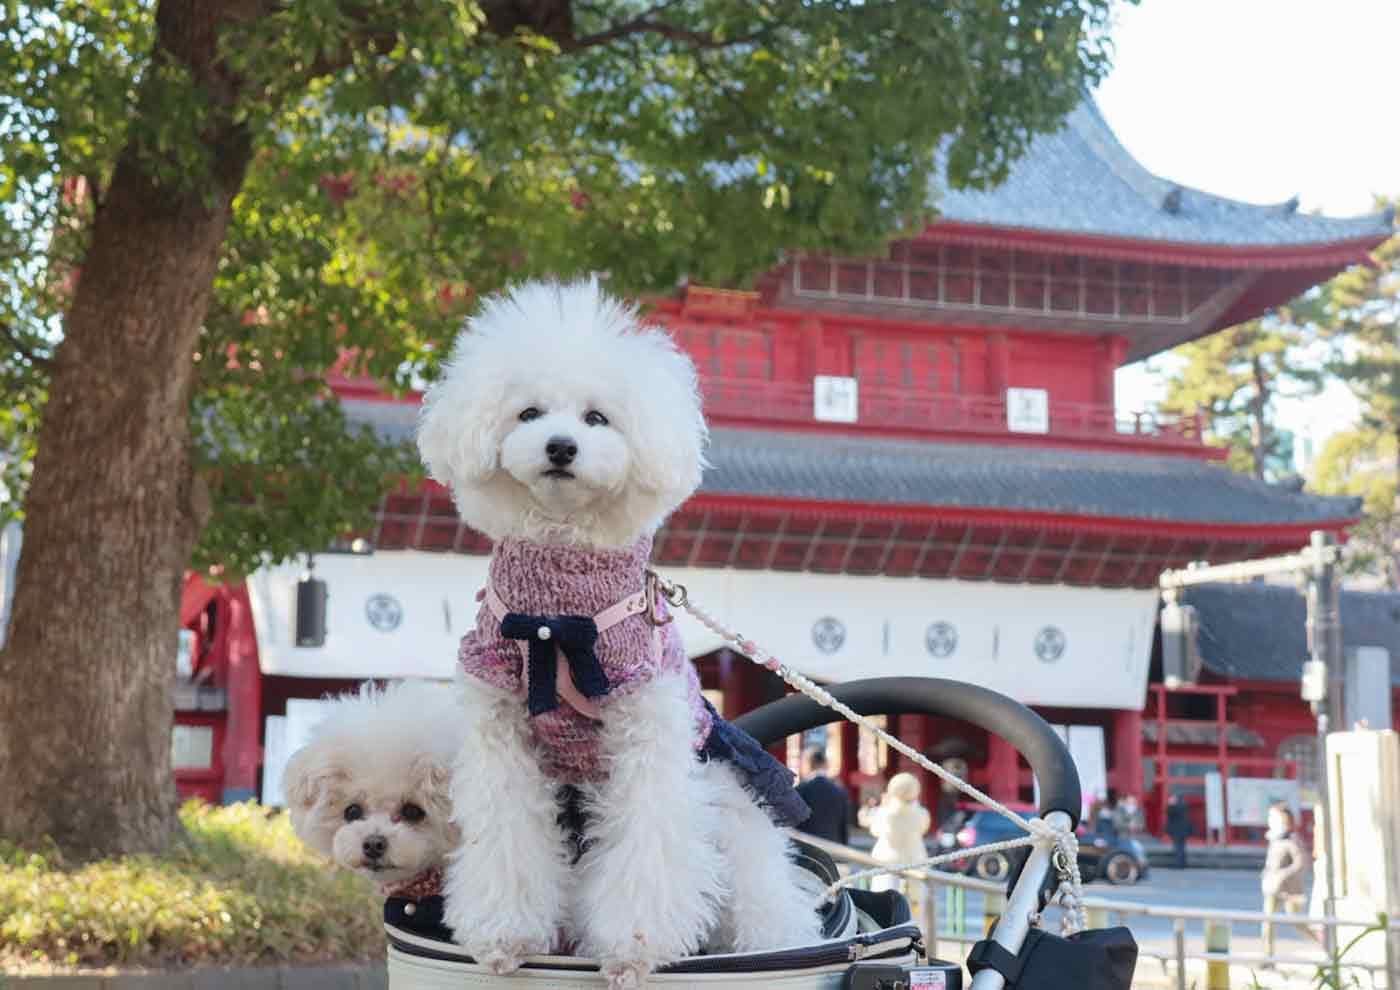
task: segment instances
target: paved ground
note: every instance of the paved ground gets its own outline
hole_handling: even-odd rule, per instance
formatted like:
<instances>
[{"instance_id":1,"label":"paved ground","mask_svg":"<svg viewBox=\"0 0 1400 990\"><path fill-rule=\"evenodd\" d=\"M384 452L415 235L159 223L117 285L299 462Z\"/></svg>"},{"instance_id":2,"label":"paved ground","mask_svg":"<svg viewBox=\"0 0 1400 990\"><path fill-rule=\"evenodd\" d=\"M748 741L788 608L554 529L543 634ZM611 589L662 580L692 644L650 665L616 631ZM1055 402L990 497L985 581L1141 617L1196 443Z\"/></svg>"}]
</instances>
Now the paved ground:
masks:
<instances>
[{"instance_id":1,"label":"paved ground","mask_svg":"<svg viewBox=\"0 0 1400 990\"><path fill-rule=\"evenodd\" d=\"M1196 869L1178 870L1154 868L1148 880L1129 887L1118 887L1097 883L1086 885L1086 895L1121 902L1135 902L1163 906L1250 911L1263 910L1258 875L1251 872L1231 869ZM1163 919L1124 916L1124 921L1141 939L1170 938L1172 934L1171 921ZM966 906L968 922L982 917L983 905L980 895L968 893ZM1259 935L1256 924L1236 924L1231 937L1247 938ZM1282 930L1279 938L1296 941L1298 947L1305 945L1304 937L1297 932ZM1188 938L1203 933L1201 922L1190 922L1188 926ZM951 917L940 920L940 929L951 923Z\"/></svg>"},{"instance_id":2,"label":"paved ground","mask_svg":"<svg viewBox=\"0 0 1400 990\"><path fill-rule=\"evenodd\" d=\"M1132 887L1113 887L1098 883L1087 886L1086 894L1119 902L1146 903L1161 906L1253 911L1263 910L1256 872L1234 869L1190 869L1183 871L1154 868L1149 880ZM1171 920L1127 915L1120 918L1110 917L1109 924L1126 924L1133 932L1143 952L1173 956L1174 940ZM1232 986L1250 987L1256 975L1261 988L1311 986L1315 970L1268 972L1253 966L1236 967ZM1278 931L1277 953L1322 961L1321 949L1301 933L1288 927ZM1257 923L1237 923L1232 926L1230 949L1232 953L1258 955L1264 948ZM1174 968L1167 971L1154 959L1142 958L1138 970L1141 987L1175 986ZM978 935L984 920L982 896L970 892L966 895L964 933ZM1187 956L1204 952L1204 923L1187 922ZM954 921L945 899L939 899L939 932L951 933ZM1188 986L1204 987L1203 963L1188 965ZM952 955L945 945L940 953L946 957Z\"/></svg>"}]
</instances>

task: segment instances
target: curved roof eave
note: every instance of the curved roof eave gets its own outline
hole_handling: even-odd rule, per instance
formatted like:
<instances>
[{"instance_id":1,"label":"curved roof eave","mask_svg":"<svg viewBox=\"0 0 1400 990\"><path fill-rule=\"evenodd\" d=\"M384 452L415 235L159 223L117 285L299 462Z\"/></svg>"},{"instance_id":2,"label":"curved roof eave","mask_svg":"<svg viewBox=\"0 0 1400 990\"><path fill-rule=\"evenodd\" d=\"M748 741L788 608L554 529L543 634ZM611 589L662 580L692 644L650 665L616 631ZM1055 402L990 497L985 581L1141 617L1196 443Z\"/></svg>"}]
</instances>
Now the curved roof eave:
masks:
<instances>
[{"instance_id":1,"label":"curved roof eave","mask_svg":"<svg viewBox=\"0 0 1400 990\"><path fill-rule=\"evenodd\" d=\"M1053 254L1067 254L1160 264L1250 270L1291 270L1326 267L1338 270L1357 264L1375 264L1370 253L1389 238L1391 232L1366 234L1346 240L1278 245L1215 245L1127 238L1096 234L1051 231L1035 228L958 222L938 220L928 226L919 237L923 240L1007 248L1031 248Z\"/></svg>"},{"instance_id":2,"label":"curved roof eave","mask_svg":"<svg viewBox=\"0 0 1400 990\"><path fill-rule=\"evenodd\" d=\"M1198 253L1202 262L1243 261L1266 267L1303 261L1314 264L1322 252L1350 263L1393 233L1394 213L1388 210L1346 219L1297 212L1297 200L1267 205L1245 203L1172 182L1151 173L1121 145L1091 97L1086 97L1057 131L1036 136L1001 184L986 190L954 189L946 182L946 143L940 150L930 191L932 203L942 217L929 227L929 235L940 236L962 229L983 235L1042 240L1049 245L1070 237L1078 248L1113 247L1120 257L1123 248L1145 252L1166 251L1179 261Z\"/></svg>"}]
</instances>

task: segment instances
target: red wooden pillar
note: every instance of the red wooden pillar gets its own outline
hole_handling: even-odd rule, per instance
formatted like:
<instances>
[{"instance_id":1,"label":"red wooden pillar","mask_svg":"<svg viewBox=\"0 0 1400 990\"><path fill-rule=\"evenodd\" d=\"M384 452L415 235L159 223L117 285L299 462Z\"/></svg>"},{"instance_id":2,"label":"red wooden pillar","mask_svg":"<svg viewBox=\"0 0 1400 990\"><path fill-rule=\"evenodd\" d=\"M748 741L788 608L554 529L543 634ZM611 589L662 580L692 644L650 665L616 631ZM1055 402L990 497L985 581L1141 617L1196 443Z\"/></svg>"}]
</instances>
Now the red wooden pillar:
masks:
<instances>
[{"instance_id":1,"label":"red wooden pillar","mask_svg":"<svg viewBox=\"0 0 1400 990\"><path fill-rule=\"evenodd\" d=\"M918 752L923 752L928 742L928 717L920 715L904 715L899 717L899 730L897 737ZM921 791L920 801L928 808L936 804L938 782L930 772L920 767L907 757L900 755L899 760L899 769L913 773L919 780Z\"/></svg>"},{"instance_id":2,"label":"red wooden pillar","mask_svg":"<svg viewBox=\"0 0 1400 990\"><path fill-rule=\"evenodd\" d=\"M784 321L764 325L769 338L772 360L771 379L776 381L793 382L811 378L809 367L813 363L807 353L808 345L798 324Z\"/></svg>"},{"instance_id":3,"label":"red wooden pillar","mask_svg":"<svg viewBox=\"0 0 1400 990\"><path fill-rule=\"evenodd\" d=\"M853 356L853 340L851 332L838 327L822 324L820 334L820 344L817 354L817 373L845 377L855 375Z\"/></svg>"},{"instance_id":4,"label":"red wooden pillar","mask_svg":"<svg viewBox=\"0 0 1400 990\"><path fill-rule=\"evenodd\" d=\"M999 398L1004 397L1005 390L1009 384L1009 348L1006 333L993 333L988 337L986 373L989 393Z\"/></svg>"},{"instance_id":5,"label":"red wooden pillar","mask_svg":"<svg viewBox=\"0 0 1400 990\"><path fill-rule=\"evenodd\" d=\"M721 649L718 653L718 667L721 679L721 689L724 693L725 718L731 721L742 715L764 704L759 682L758 671L750 662L734 656L730 651Z\"/></svg>"},{"instance_id":6,"label":"red wooden pillar","mask_svg":"<svg viewBox=\"0 0 1400 990\"><path fill-rule=\"evenodd\" d=\"M1100 340L1099 366L1097 375L1095 400L1098 404L1111 407L1115 405L1115 371L1122 364L1127 352L1128 343L1125 337L1118 335L1104 335Z\"/></svg>"},{"instance_id":7,"label":"red wooden pillar","mask_svg":"<svg viewBox=\"0 0 1400 990\"><path fill-rule=\"evenodd\" d=\"M986 791L989 796L1001 802L1016 801L1019 797L1019 756L1012 746L998 735L988 734L987 785Z\"/></svg>"},{"instance_id":8,"label":"red wooden pillar","mask_svg":"<svg viewBox=\"0 0 1400 990\"><path fill-rule=\"evenodd\" d=\"M1216 715L1217 753L1217 761L1220 771L1224 776L1228 754L1228 735L1227 696L1223 692L1216 695L1217 709Z\"/></svg>"},{"instance_id":9,"label":"red wooden pillar","mask_svg":"<svg viewBox=\"0 0 1400 990\"><path fill-rule=\"evenodd\" d=\"M857 801L858 789L856 778L859 773L859 727L843 720L833 727L839 734L840 756L840 781L846 789L849 797L853 804Z\"/></svg>"},{"instance_id":10,"label":"red wooden pillar","mask_svg":"<svg viewBox=\"0 0 1400 990\"><path fill-rule=\"evenodd\" d=\"M1157 702L1157 753L1155 778L1157 783L1158 792L1159 829L1164 830L1166 812L1170 794L1168 782L1170 766L1167 759L1167 731L1168 727L1167 708L1167 692L1163 685L1154 685L1153 689Z\"/></svg>"},{"instance_id":11,"label":"red wooden pillar","mask_svg":"<svg viewBox=\"0 0 1400 990\"><path fill-rule=\"evenodd\" d=\"M1114 712L1112 728L1112 750L1114 769L1110 782L1119 794L1133 793L1145 806L1147 796L1144 791L1144 780L1142 754L1142 713L1136 709Z\"/></svg>"},{"instance_id":12,"label":"red wooden pillar","mask_svg":"<svg viewBox=\"0 0 1400 990\"><path fill-rule=\"evenodd\" d=\"M249 599L245 585L240 585L230 596L230 620L225 683L228 701L224 754L225 774L222 795L223 802L228 803L255 798L257 791L257 777L262 754L259 739L261 719L261 685L258 653Z\"/></svg>"},{"instance_id":13,"label":"red wooden pillar","mask_svg":"<svg viewBox=\"0 0 1400 990\"><path fill-rule=\"evenodd\" d=\"M799 337L796 366L797 372L797 380L808 382L817 374L822 373L821 356L823 337L823 324L817 317L810 317L800 321L797 328Z\"/></svg>"},{"instance_id":14,"label":"red wooden pillar","mask_svg":"<svg viewBox=\"0 0 1400 990\"><path fill-rule=\"evenodd\" d=\"M1231 770L1228 761L1228 738L1227 695L1223 692L1216 696L1217 708L1217 762L1222 781L1222 788L1227 788ZM1227 844L1231 839L1231 828L1227 823L1226 827L1221 831L1219 839L1222 844ZM1207 842L1211 841L1207 833Z\"/></svg>"}]
</instances>

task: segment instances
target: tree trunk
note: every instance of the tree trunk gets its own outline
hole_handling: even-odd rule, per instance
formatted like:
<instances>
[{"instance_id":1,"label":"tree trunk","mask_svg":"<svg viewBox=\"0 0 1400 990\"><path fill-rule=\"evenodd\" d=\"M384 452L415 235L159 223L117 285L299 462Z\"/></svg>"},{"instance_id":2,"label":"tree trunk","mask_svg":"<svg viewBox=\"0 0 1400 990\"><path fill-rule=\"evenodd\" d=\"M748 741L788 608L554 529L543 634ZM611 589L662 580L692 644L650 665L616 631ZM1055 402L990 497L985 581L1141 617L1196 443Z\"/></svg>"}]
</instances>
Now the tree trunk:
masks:
<instances>
[{"instance_id":1,"label":"tree trunk","mask_svg":"<svg viewBox=\"0 0 1400 990\"><path fill-rule=\"evenodd\" d=\"M1385 554L1388 586L1392 591L1400 589L1400 423L1393 426L1393 434L1396 444L1393 468L1396 488L1393 496L1390 517L1382 529L1383 537L1386 541Z\"/></svg>"},{"instance_id":2,"label":"tree trunk","mask_svg":"<svg viewBox=\"0 0 1400 990\"><path fill-rule=\"evenodd\" d=\"M1251 447L1253 463L1253 475L1259 480L1264 480L1269 441L1269 427L1267 421L1267 405L1270 394L1268 379L1259 356L1254 355L1251 366L1255 389L1255 393L1250 402Z\"/></svg>"},{"instance_id":3,"label":"tree trunk","mask_svg":"<svg viewBox=\"0 0 1400 990\"><path fill-rule=\"evenodd\" d=\"M221 72L216 39L230 6L208 0L163 0L158 10L156 58L184 63L210 107L199 135L215 164L199 182L154 180L146 167L155 153L142 147L137 125L95 217L92 238L59 346L26 505L25 534L8 639L0 666L0 836L27 842L47 835L78 856L160 849L178 831L170 753L178 605L182 579L202 522L195 491L187 416L196 376L193 355L237 189L250 157L250 139L230 118L237 83ZM137 112L160 106L161 73L147 71Z\"/></svg>"}]
</instances>

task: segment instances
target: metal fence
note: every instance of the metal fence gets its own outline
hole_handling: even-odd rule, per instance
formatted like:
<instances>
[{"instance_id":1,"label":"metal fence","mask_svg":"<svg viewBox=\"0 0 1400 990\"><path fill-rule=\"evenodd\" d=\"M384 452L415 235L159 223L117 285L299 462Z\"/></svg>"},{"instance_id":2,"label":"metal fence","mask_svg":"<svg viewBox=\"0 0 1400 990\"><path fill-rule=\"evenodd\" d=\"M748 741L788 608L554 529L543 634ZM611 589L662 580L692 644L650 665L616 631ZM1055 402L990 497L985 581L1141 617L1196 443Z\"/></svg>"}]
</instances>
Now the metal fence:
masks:
<instances>
[{"instance_id":1,"label":"metal fence","mask_svg":"<svg viewBox=\"0 0 1400 990\"><path fill-rule=\"evenodd\" d=\"M1400 990L1399 924L1382 917L1360 919L1167 906L1086 896L1083 901L1092 928L1122 923L1131 929L1133 918L1165 919L1172 923L1172 950L1163 952L1140 947L1138 973L1142 976L1144 960L1156 961L1167 983L1179 990L1230 990L1233 967L1303 970L1308 974L1304 982L1290 984L1337 990L1346 987L1379 987ZM982 937L1005 908L1005 884L937 870L904 873L909 883L923 885L921 926L930 957L938 955L940 945L957 947L959 960ZM1231 951L1231 926L1236 923L1271 924L1281 928L1331 929L1332 938L1327 944L1341 947L1334 955L1305 956ZM884 865L867 853L802 834L802 841L821 848L839 862L861 867ZM983 925L980 931L963 932L965 894L969 890L984 895ZM1359 935L1370 934L1384 942L1383 959L1359 959L1354 948ZM940 927L940 893L957 914ZM1252 975L1232 985L1243 990L1268 986ZM1204 932L1188 934L1188 922L1203 922ZM1201 963L1199 975L1189 973L1191 962ZM1388 931L1390 937L1381 939L1380 931Z\"/></svg>"}]
</instances>

